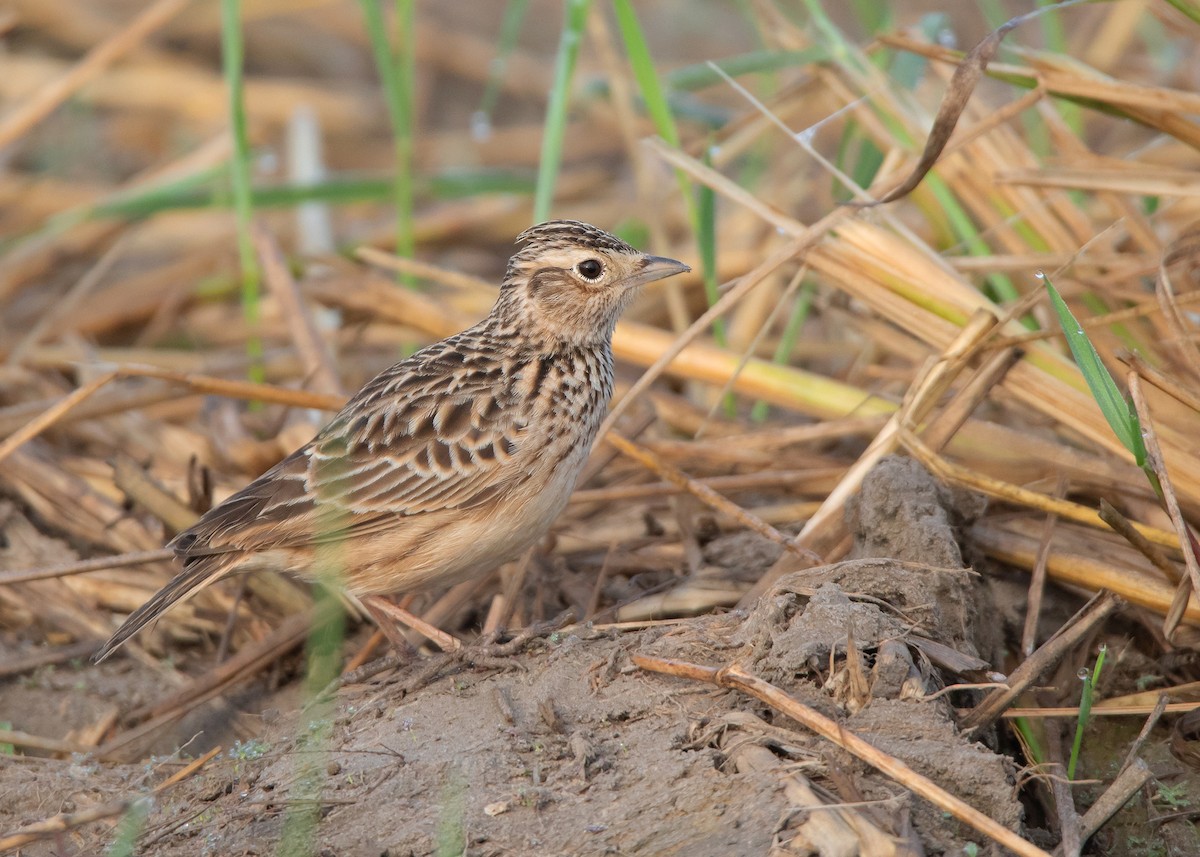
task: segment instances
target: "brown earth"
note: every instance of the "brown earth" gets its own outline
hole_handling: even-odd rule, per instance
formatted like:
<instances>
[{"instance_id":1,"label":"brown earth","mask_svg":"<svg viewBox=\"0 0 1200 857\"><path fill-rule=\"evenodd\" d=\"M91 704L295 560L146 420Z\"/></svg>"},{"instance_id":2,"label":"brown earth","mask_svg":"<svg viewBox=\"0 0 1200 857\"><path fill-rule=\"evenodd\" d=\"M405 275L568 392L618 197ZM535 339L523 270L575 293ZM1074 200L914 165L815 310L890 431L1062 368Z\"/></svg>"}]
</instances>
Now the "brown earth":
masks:
<instances>
[{"instance_id":1,"label":"brown earth","mask_svg":"<svg viewBox=\"0 0 1200 857\"><path fill-rule=\"evenodd\" d=\"M786 577L753 609L622 633L577 627L536 642L501 671L454 668L429 686L404 693L425 662L340 691L327 716L296 711L297 697L260 697L257 717L232 713L252 699L229 699L171 733L193 756L220 740L228 749L195 775L151 798L136 853L148 855L267 854L318 816L317 853L334 855L511 854L767 854L775 843L813 834L813 813L795 805L785 787L799 773L822 784L828 802L863 802L862 816L918 853L960 853L967 842L984 840L925 802L756 701L712 686L643 672L629 662L639 652L716 666L736 661L907 763L1015 831L1023 822L1010 759L958 737L947 698L923 699L949 680L910 641L919 634L970 655L989 659L998 640L985 586L963 565L955 531L981 509L976 500L947 493L911 461L893 458L878 467L849 511L856 540L854 559ZM180 764L170 757L135 765L111 765L78 756L65 760L25 758L0 767L0 830L10 830L60 812L76 812L120 797L145 795ZM149 671L127 660L100 668L79 665L4 684L0 719L39 733L66 735L70 727L94 722L100 711L154 694ZM25 847L24 855L101 854L116 837L111 819ZM739 750L744 745L771 747L775 766L752 769ZM866 684L857 690L845 656L850 638L862 661ZM748 554L763 560L752 539L741 538Z\"/></svg>"}]
</instances>

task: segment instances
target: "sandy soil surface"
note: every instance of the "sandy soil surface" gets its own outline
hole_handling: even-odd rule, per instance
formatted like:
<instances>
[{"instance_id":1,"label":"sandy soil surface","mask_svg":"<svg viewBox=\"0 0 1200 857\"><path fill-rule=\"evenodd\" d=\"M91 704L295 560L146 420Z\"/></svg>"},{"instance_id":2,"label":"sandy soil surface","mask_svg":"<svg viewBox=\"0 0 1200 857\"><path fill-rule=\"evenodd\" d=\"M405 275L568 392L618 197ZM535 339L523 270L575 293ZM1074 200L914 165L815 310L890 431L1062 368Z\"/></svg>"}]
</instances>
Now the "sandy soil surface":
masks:
<instances>
[{"instance_id":1,"label":"sandy soil surface","mask_svg":"<svg viewBox=\"0 0 1200 857\"><path fill-rule=\"evenodd\" d=\"M0 831L58 814L80 812L119 798L147 796L136 853L147 855L272 855L288 837L315 837L319 854L371 857L432 854L697 855L766 854L783 841L819 838L831 812L811 810L812 802L851 803L850 823L881 836L901 853L957 853L981 836L753 698L708 684L641 671L629 660L636 652L718 667L735 661L925 774L1014 831L1022 829L1022 808L1014 796L1014 766L1007 757L958 736L948 698L926 698L954 678L933 664L920 643L928 638L982 662L993 657L1000 629L987 589L964 564L956 532L981 506L973 498L951 495L912 462L892 458L876 470L849 511L857 539L853 559L783 577L754 609L625 632L578 628L535 641L499 669L445 663L440 677L416 690L428 661L342 688L326 712L299 709L301 696L258 696L256 714L237 713L248 700L225 698L158 739L157 753L185 740L190 757L219 742L227 749L182 782L152 795L155 786L180 767L179 757L153 757L139 764L111 765L80 755L65 760L27 759L0 765ZM62 668L4 686L0 719L47 734L94 722L100 710L123 710L155 693L151 671L127 659L101 668ZM122 835L112 818L25 847L25 855L96 854Z\"/></svg>"}]
</instances>

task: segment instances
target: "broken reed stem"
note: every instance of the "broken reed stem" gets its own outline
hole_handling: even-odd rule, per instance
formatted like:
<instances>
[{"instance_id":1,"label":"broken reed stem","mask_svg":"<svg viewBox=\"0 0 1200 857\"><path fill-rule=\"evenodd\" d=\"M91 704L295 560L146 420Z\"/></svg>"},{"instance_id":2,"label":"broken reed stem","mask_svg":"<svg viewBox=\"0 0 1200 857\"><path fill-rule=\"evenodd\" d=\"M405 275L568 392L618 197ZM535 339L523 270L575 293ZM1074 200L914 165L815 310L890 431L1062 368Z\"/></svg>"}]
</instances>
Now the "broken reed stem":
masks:
<instances>
[{"instance_id":1,"label":"broken reed stem","mask_svg":"<svg viewBox=\"0 0 1200 857\"><path fill-rule=\"evenodd\" d=\"M106 372L72 391L42 413L0 442L0 463L18 448L54 424L68 412L114 380L129 377L148 377L186 385L198 393L220 395L233 398L314 409L336 411L345 403L347 397L295 390L264 384L229 380L150 367L123 366Z\"/></svg>"},{"instance_id":2,"label":"broken reed stem","mask_svg":"<svg viewBox=\"0 0 1200 857\"><path fill-rule=\"evenodd\" d=\"M820 536L841 519L845 503L860 487L867 473L878 461L898 448L900 435L906 426L914 426L923 421L964 368L977 346L985 340L997 322L992 313L982 310L974 314L959 334L944 351L914 382L904 404L892 417L826 500L819 511L808 521L798 537L803 544L820 543Z\"/></svg>"},{"instance_id":3,"label":"broken reed stem","mask_svg":"<svg viewBox=\"0 0 1200 857\"><path fill-rule=\"evenodd\" d=\"M706 486L661 460L657 455L625 438L614 431L610 431L604 438L606 442L613 446L623 454L695 497L710 508L731 518L743 526L755 532L814 565L821 561L811 552L799 546L791 539L772 526Z\"/></svg>"},{"instance_id":4,"label":"broken reed stem","mask_svg":"<svg viewBox=\"0 0 1200 857\"><path fill-rule=\"evenodd\" d=\"M1179 570L1159 548L1148 540L1135 526L1131 521L1111 505L1108 500L1101 498L1097 515L1115 532L1124 538L1141 553L1172 582L1177 584L1184 578Z\"/></svg>"},{"instance_id":5,"label":"broken reed stem","mask_svg":"<svg viewBox=\"0 0 1200 857\"><path fill-rule=\"evenodd\" d=\"M1023 656L1028 657L1036 648L1038 627L1040 623L1050 550L1058 521L1057 516L1052 513L1045 516L1042 533L1029 583L1025 621L1022 632L1020 650ZM1060 473L1055 493L1056 499L1061 499L1067 492L1067 480Z\"/></svg>"},{"instance_id":6,"label":"broken reed stem","mask_svg":"<svg viewBox=\"0 0 1200 857\"><path fill-rule=\"evenodd\" d=\"M113 481L115 486L123 492L128 501L150 511L174 533L182 532L195 524L199 516L197 512L181 501L149 475L139 464L124 453L120 453L113 459Z\"/></svg>"},{"instance_id":7,"label":"broken reed stem","mask_svg":"<svg viewBox=\"0 0 1200 857\"><path fill-rule=\"evenodd\" d=\"M453 635L445 632L418 616L380 596L367 596L361 599L363 606L377 623L381 630L393 622L399 623L416 632L435 644L444 652L458 652L464 647L462 641Z\"/></svg>"},{"instance_id":8,"label":"broken reed stem","mask_svg":"<svg viewBox=\"0 0 1200 857\"><path fill-rule=\"evenodd\" d=\"M1062 499L1058 499L1009 483L992 478L956 464L934 452L913 434L906 432L902 436L902 445L911 456L919 461L936 477L943 481L972 489L990 497L1056 515L1060 518L1098 529L1108 529L1096 510ZM1134 522L1132 526L1153 544L1178 550L1180 545L1178 536L1174 533Z\"/></svg>"},{"instance_id":9,"label":"broken reed stem","mask_svg":"<svg viewBox=\"0 0 1200 857\"><path fill-rule=\"evenodd\" d=\"M91 49L84 57L61 76L38 89L31 97L13 109L0 124L0 149L4 149L27 132L118 59L146 39L150 34L164 25L189 5L190 0L160 0L145 9L128 24L103 42Z\"/></svg>"},{"instance_id":10,"label":"broken reed stem","mask_svg":"<svg viewBox=\"0 0 1200 857\"><path fill-rule=\"evenodd\" d=\"M216 746L200 757L192 761L166 779L152 790L155 794L159 793L191 776L208 762L220 754L223 748L220 746Z\"/></svg>"},{"instance_id":11,"label":"broken reed stem","mask_svg":"<svg viewBox=\"0 0 1200 857\"><path fill-rule=\"evenodd\" d=\"M1178 380L1167 375L1160 370L1148 364L1142 356L1135 354L1122 354L1117 357L1138 375L1181 403L1200 413L1200 396L1182 385ZM1200 298L1200 289L1193 294Z\"/></svg>"},{"instance_id":12,"label":"broken reed stem","mask_svg":"<svg viewBox=\"0 0 1200 857\"><path fill-rule=\"evenodd\" d=\"M1164 615L1169 612L1175 587L1155 576L1148 575L1126 564L1119 565L1074 551L1068 552L1060 547L1050 553L1047 563L1048 575L1057 582L1078 587L1090 591L1109 590L1128 602ZM1014 529L1014 520L1004 527L991 522L978 522L969 528L969 540L992 558L1017 568L1031 569L1036 562L1037 536ZM1190 603L1183 614L1190 624L1200 627L1200 605Z\"/></svg>"},{"instance_id":13,"label":"broken reed stem","mask_svg":"<svg viewBox=\"0 0 1200 857\"><path fill-rule=\"evenodd\" d=\"M1161 718L1167 709L1169 694L1165 691L1159 694L1158 699L1153 709L1148 716L1140 732L1130 746L1120 769L1123 772L1137 761L1143 747Z\"/></svg>"},{"instance_id":14,"label":"broken reed stem","mask_svg":"<svg viewBox=\"0 0 1200 857\"><path fill-rule=\"evenodd\" d=\"M40 342L54 323L74 310L86 297L90 295L109 273L121 255L125 252L130 241L131 232L126 232L116 237L100 258L91 267L70 289L67 294L39 319L18 341L10 350L5 361L8 366L17 366L21 364L28 351Z\"/></svg>"},{"instance_id":15,"label":"broken reed stem","mask_svg":"<svg viewBox=\"0 0 1200 857\"><path fill-rule=\"evenodd\" d=\"M19 447L52 425L64 414L89 397L118 376L117 371L110 371L77 388L0 443L0 462L4 461Z\"/></svg>"},{"instance_id":16,"label":"broken reed stem","mask_svg":"<svg viewBox=\"0 0 1200 857\"><path fill-rule=\"evenodd\" d=\"M745 275L727 292L664 349L657 358L614 406L600 427L598 436L603 437L615 426L618 419L635 399L643 393L692 342L710 328L713 322L722 316L777 269L791 260L803 258L838 221L850 216L848 208L836 210L777 250L754 269Z\"/></svg>"},{"instance_id":17,"label":"broken reed stem","mask_svg":"<svg viewBox=\"0 0 1200 857\"><path fill-rule=\"evenodd\" d=\"M148 377L185 385L197 393L301 408L330 411L338 411L345 403L347 397L286 388L268 384L229 380L215 377L143 366L121 366L115 371L116 377Z\"/></svg>"},{"instance_id":18,"label":"broken reed stem","mask_svg":"<svg viewBox=\"0 0 1200 857\"><path fill-rule=\"evenodd\" d=\"M135 802L130 799L122 799L73 813L60 813L43 820L25 826L0 837L0 853L8 852L42 839L59 836L83 825L124 814Z\"/></svg>"},{"instance_id":19,"label":"broken reed stem","mask_svg":"<svg viewBox=\"0 0 1200 857\"><path fill-rule=\"evenodd\" d=\"M309 381L309 386L321 393L337 396L345 395L331 349L321 334L308 308L302 299L299 288L287 265L287 260L273 235L260 223L252 223L252 239L266 286L279 304L288 325L293 345L302 358L304 370L303 377Z\"/></svg>"},{"instance_id":20,"label":"broken reed stem","mask_svg":"<svg viewBox=\"0 0 1200 857\"><path fill-rule=\"evenodd\" d=\"M124 814L138 799L125 798L73 813L62 813L25 826L0 837L0 854L46 838L58 837L76 827ZM188 764L153 788L152 794L159 794L189 777L221 753L223 747L217 746Z\"/></svg>"},{"instance_id":21,"label":"broken reed stem","mask_svg":"<svg viewBox=\"0 0 1200 857\"><path fill-rule=\"evenodd\" d=\"M362 246L355 250L354 256L368 264L390 271L426 280L453 288L470 291L487 291L495 289L495 284L483 279L429 263L416 258L403 257L369 246Z\"/></svg>"},{"instance_id":22,"label":"broken reed stem","mask_svg":"<svg viewBox=\"0 0 1200 857\"><path fill-rule=\"evenodd\" d=\"M1018 349L1008 348L998 352L986 360L946 405L935 420L923 432L923 438L932 449L940 452L960 430L974 411L1000 383L1022 356Z\"/></svg>"},{"instance_id":23,"label":"broken reed stem","mask_svg":"<svg viewBox=\"0 0 1200 857\"><path fill-rule=\"evenodd\" d=\"M387 638L377 627L363 646L347 661L340 674L342 678L354 672L370 660L380 645L387 643Z\"/></svg>"},{"instance_id":24,"label":"broken reed stem","mask_svg":"<svg viewBox=\"0 0 1200 857\"><path fill-rule=\"evenodd\" d=\"M1200 596L1200 562L1196 557L1194 537L1189 524L1183 515L1170 475L1167 470L1157 433L1141 388L1141 378L1132 370L1127 376L1129 395L1140 422L1143 442L1145 446L1146 464L1157 478L1160 488L1160 501L1168 513L1178 535L1186 569L1188 573L1188 583L1180 581L1175 599L1164 621L1164 634L1169 640L1183 617L1191 596Z\"/></svg>"},{"instance_id":25,"label":"broken reed stem","mask_svg":"<svg viewBox=\"0 0 1200 857\"><path fill-rule=\"evenodd\" d=\"M737 663L718 668L636 654L631 657L635 665L646 670L703 681L749 694L795 720L803 726L867 763L944 811L1022 857L1050 857L1050 855L918 773L902 761L879 750L841 725L791 697L786 692L772 684L747 672Z\"/></svg>"},{"instance_id":26,"label":"broken reed stem","mask_svg":"<svg viewBox=\"0 0 1200 857\"><path fill-rule=\"evenodd\" d=\"M805 524L796 540L797 544L820 555L826 555L844 533L844 504L861 486L868 472L882 459L897 449L907 426L914 426L924 421L944 393L967 365L971 357L994 329L997 322L996 317L984 309L972 315L960 332L937 359L927 363L912 385L904 403L889 419L856 462L847 471L839 483ZM785 569L778 565L779 573L763 575L738 602L738 607L748 607L770 588Z\"/></svg>"},{"instance_id":27,"label":"broken reed stem","mask_svg":"<svg viewBox=\"0 0 1200 857\"><path fill-rule=\"evenodd\" d=\"M772 488L786 488L802 485L812 491L811 485L806 485L806 481L813 479L813 470L781 470L698 478L693 478L694 482L717 491L743 491ZM621 484L599 488L579 489L573 493L569 501L572 505L588 503L604 503L618 501L655 498L676 495L686 490L673 483L667 482L651 482L625 485Z\"/></svg>"},{"instance_id":28,"label":"broken reed stem","mask_svg":"<svg viewBox=\"0 0 1200 857\"><path fill-rule=\"evenodd\" d=\"M181 688L150 704L137 709L127 715L127 720L140 724L125 731L92 752L94 757L104 760L123 762L130 761L141 741L192 711L202 703L217 696L275 662L289 651L303 644L308 635L312 617L310 611L289 616L263 639L244 648L232 657Z\"/></svg>"},{"instance_id":29,"label":"broken reed stem","mask_svg":"<svg viewBox=\"0 0 1200 857\"><path fill-rule=\"evenodd\" d=\"M1007 709L1001 716L1002 719L1030 718L1078 718L1080 711L1078 705L1040 708L1016 707ZM1107 701L1093 706L1090 710L1091 716L1107 716L1114 717L1145 716L1153 714L1157 707L1153 705L1106 705ZM1167 703L1163 709L1163 713L1186 713L1200 709L1200 701L1189 702Z\"/></svg>"},{"instance_id":30,"label":"broken reed stem","mask_svg":"<svg viewBox=\"0 0 1200 857\"><path fill-rule=\"evenodd\" d=\"M172 560L175 551L167 549L153 550L120 554L46 567L20 570L0 573L0 585L7 585L58 578L113 568Z\"/></svg>"},{"instance_id":31,"label":"broken reed stem","mask_svg":"<svg viewBox=\"0 0 1200 857\"><path fill-rule=\"evenodd\" d=\"M88 746L72 741L36 735L17 730L0 729L0 743L10 744L14 746L41 750L54 753L73 754L86 754L92 748Z\"/></svg>"},{"instance_id":32,"label":"broken reed stem","mask_svg":"<svg viewBox=\"0 0 1200 857\"><path fill-rule=\"evenodd\" d=\"M1008 687L992 692L961 721L960 725L965 734L975 737L991 726L1016 699L1057 664L1081 641L1121 606L1122 600L1108 591L1097 596L1056 634L1044 643L1018 666L1009 677Z\"/></svg>"},{"instance_id":33,"label":"broken reed stem","mask_svg":"<svg viewBox=\"0 0 1200 857\"><path fill-rule=\"evenodd\" d=\"M0 662L0 680L30 672L44 666L57 665L79 658L88 658L100 648L100 641L96 639L89 639L72 644L37 650L32 654L21 657L8 657Z\"/></svg>"},{"instance_id":34,"label":"broken reed stem","mask_svg":"<svg viewBox=\"0 0 1200 857\"><path fill-rule=\"evenodd\" d=\"M1079 819L1080 834L1084 841L1103 827L1153 776L1152 771L1145 761L1139 758L1121 772L1102 795Z\"/></svg>"}]
</instances>

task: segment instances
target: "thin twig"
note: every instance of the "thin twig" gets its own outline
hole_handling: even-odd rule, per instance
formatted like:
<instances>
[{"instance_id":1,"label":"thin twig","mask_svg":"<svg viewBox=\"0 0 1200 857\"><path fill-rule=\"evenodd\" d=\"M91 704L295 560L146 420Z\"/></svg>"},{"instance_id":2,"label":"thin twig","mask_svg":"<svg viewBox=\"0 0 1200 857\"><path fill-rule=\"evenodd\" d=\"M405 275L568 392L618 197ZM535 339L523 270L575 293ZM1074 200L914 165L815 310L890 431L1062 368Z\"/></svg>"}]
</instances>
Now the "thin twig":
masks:
<instances>
[{"instance_id":1,"label":"thin twig","mask_svg":"<svg viewBox=\"0 0 1200 857\"><path fill-rule=\"evenodd\" d=\"M286 259L271 233L260 223L254 223L252 230L252 238L263 272L264 281L280 306L286 319L292 340L304 363L304 375L310 382L311 387L318 392L335 396L344 396L345 392L337 372L334 356L327 343L321 336L311 314L302 299L298 285L288 269Z\"/></svg>"},{"instance_id":2,"label":"thin twig","mask_svg":"<svg viewBox=\"0 0 1200 857\"><path fill-rule=\"evenodd\" d=\"M990 477L957 464L935 453L919 439L908 432L903 437L905 450L941 480L972 489L999 500L1057 515L1059 518L1099 529L1108 529L1095 510L1064 499L1056 499L1029 489ZM1154 544L1179 550L1179 536L1175 533L1134 522L1132 526Z\"/></svg>"},{"instance_id":3,"label":"thin twig","mask_svg":"<svg viewBox=\"0 0 1200 857\"><path fill-rule=\"evenodd\" d=\"M16 849L42 839L61 835L83 825L120 815L126 812L134 802L132 799L120 799L74 813L61 813L17 829L0 837L0 853Z\"/></svg>"},{"instance_id":4,"label":"thin twig","mask_svg":"<svg viewBox=\"0 0 1200 857\"><path fill-rule=\"evenodd\" d=\"M163 26L189 5L190 0L159 0L146 8L122 29L92 49L63 75L37 90L34 95L11 111L0 124L0 150L18 139L121 57L135 48L152 33Z\"/></svg>"},{"instance_id":5,"label":"thin twig","mask_svg":"<svg viewBox=\"0 0 1200 857\"><path fill-rule=\"evenodd\" d=\"M620 417L636 398L652 385L671 363L695 339L709 329L714 321L722 316L777 269L791 260L800 258L817 244L825 234L841 220L849 216L847 209L838 209L779 249L739 280L736 285L714 303L666 348L611 410L599 429L599 436L603 437L613 428Z\"/></svg>"},{"instance_id":6,"label":"thin twig","mask_svg":"<svg viewBox=\"0 0 1200 857\"><path fill-rule=\"evenodd\" d=\"M64 414L96 392L106 384L118 377L118 372L110 371L97 377L68 394L33 420L0 442L0 462L4 461L19 447L51 426Z\"/></svg>"},{"instance_id":7,"label":"thin twig","mask_svg":"<svg viewBox=\"0 0 1200 857\"><path fill-rule=\"evenodd\" d=\"M1045 518L1038 550L1029 583L1025 618L1021 640L1021 652L1027 658L1036 648L1038 626L1041 616L1049 556L1058 519L1054 513L1050 513ZM1060 499L1067 494L1067 480L1060 474L1055 491L1055 498Z\"/></svg>"},{"instance_id":8,"label":"thin twig","mask_svg":"<svg viewBox=\"0 0 1200 857\"><path fill-rule=\"evenodd\" d=\"M166 549L153 550L120 554L89 559L59 565L0 573L0 585L9 585L34 581L58 578L113 568L167 561L174 558L174 551Z\"/></svg>"},{"instance_id":9,"label":"thin twig","mask_svg":"<svg viewBox=\"0 0 1200 857\"><path fill-rule=\"evenodd\" d=\"M1008 687L992 692L962 720L961 726L970 736L976 736L989 727L1034 683L1056 665L1081 641L1121 606L1121 600L1110 592L1103 592L1086 605L1055 635L1044 643L1008 677Z\"/></svg>"},{"instance_id":10,"label":"thin twig","mask_svg":"<svg viewBox=\"0 0 1200 857\"><path fill-rule=\"evenodd\" d=\"M1162 551L1158 546L1152 543L1142 535L1131 521L1121 513L1106 500L1101 498L1098 514L1100 518L1141 553L1172 582L1178 583L1184 578L1179 569Z\"/></svg>"},{"instance_id":11,"label":"thin twig","mask_svg":"<svg viewBox=\"0 0 1200 857\"><path fill-rule=\"evenodd\" d=\"M727 515L743 526L776 543L803 559L815 564L821 561L811 552L799 547L788 537L773 527L726 498L663 461L647 449L626 439L611 430L604 439L621 452L692 495L717 512Z\"/></svg>"},{"instance_id":12,"label":"thin twig","mask_svg":"<svg viewBox=\"0 0 1200 857\"><path fill-rule=\"evenodd\" d=\"M91 748L77 742L26 733L18 730L0 729L0 744L4 743L22 747L37 749L54 753L72 754L77 753L87 753Z\"/></svg>"},{"instance_id":13,"label":"thin twig","mask_svg":"<svg viewBox=\"0 0 1200 857\"><path fill-rule=\"evenodd\" d=\"M740 690L768 704L797 722L874 767L959 820L1023 857L1049 857L1048 853L1042 850L918 773L902 761L881 751L839 724L793 698L776 686L747 672L737 663L719 669L642 655L633 655L633 663L643 669L709 682L724 687Z\"/></svg>"},{"instance_id":14,"label":"thin twig","mask_svg":"<svg viewBox=\"0 0 1200 857\"><path fill-rule=\"evenodd\" d=\"M62 664L77 658L81 659L89 657L99 649L101 644L99 640L91 639L64 646L59 646L38 650L31 654L20 657L7 657L0 665L0 679L2 679L32 671L43 666Z\"/></svg>"},{"instance_id":15,"label":"thin twig","mask_svg":"<svg viewBox=\"0 0 1200 857\"><path fill-rule=\"evenodd\" d=\"M1129 372L1127 378L1130 398L1139 418L1146 454L1147 465L1153 470L1161 488L1161 500L1167 511L1178 535L1193 597L1200 598L1200 561L1196 554L1195 536L1184 516L1163 456L1157 433L1142 391L1140 378L1136 372ZM1164 624L1164 634L1169 638L1181 620L1189 598L1181 594Z\"/></svg>"},{"instance_id":16,"label":"thin twig","mask_svg":"<svg viewBox=\"0 0 1200 857\"><path fill-rule=\"evenodd\" d=\"M211 760L219 755L222 750L222 746L216 746L197 759L193 760L159 784L153 789L154 793L159 793L182 781L197 771Z\"/></svg>"}]
</instances>

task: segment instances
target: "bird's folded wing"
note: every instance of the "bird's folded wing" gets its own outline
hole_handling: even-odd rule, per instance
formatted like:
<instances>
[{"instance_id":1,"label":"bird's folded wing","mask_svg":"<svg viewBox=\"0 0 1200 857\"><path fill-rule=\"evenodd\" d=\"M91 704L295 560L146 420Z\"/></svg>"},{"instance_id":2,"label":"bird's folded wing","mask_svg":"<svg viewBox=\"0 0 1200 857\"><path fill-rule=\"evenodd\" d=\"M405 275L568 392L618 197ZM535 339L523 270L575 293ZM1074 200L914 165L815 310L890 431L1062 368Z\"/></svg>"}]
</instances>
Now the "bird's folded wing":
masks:
<instances>
[{"instance_id":1,"label":"bird's folded wing","mask_svg":"<svg viewBox=\"0 0 1200 857\"><path fill-rule=\"evenodd\" d=\"M494 375L460 373L448 384L446 376L398 376L402 364L365 387L317 437L211 512L173 543L182 558L225 552L301 546L365 533L400 516L479 506L521 478L531 441L521 407L496 386Z\"/></svg>"}]
</instances>

